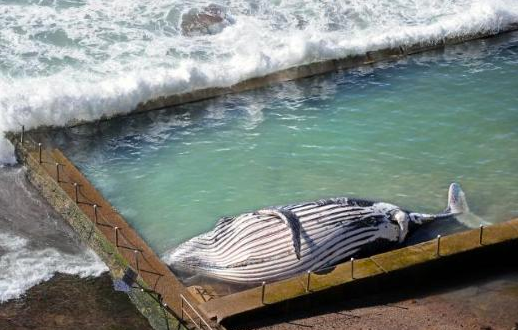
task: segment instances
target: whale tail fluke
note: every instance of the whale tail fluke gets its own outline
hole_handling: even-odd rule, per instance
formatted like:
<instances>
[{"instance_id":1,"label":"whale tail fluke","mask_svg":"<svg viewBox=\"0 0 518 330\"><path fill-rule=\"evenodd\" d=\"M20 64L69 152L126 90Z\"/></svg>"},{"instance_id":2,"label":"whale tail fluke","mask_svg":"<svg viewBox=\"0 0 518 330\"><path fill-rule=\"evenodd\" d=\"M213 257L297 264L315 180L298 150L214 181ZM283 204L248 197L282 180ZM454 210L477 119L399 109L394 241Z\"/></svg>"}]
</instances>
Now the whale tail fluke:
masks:
<instances>
[{"instance_id":1,"label":"whale tail fluke","mask_svg":"<svg viewBox=\"0 0 518 330\"><path fill-rule=\"evenodd\" d=\"M469 208L466 200L464 191L461 189L460 185L456 183L452 183L449 188L448 195L448 205L446 211L448 213L455 214L455 215L467 213L469 212Z\"/></svg>"},{"instance_id":2,"label":"whale tail fluke","mask_svg":"<svg viewBox=\"0 0 518 330\"><path fill-rule=\"evenodd\" d=\"M460 185L456 183L452 183L449 188L448 197L448 206L445 212L450 214L455 215L456 219L466 226L470 228L475 228L481 225L488 225L489 223L480 217L476 215L471 212L467 203L464 191L461 189Z\"/></svg>"}]
</instances>

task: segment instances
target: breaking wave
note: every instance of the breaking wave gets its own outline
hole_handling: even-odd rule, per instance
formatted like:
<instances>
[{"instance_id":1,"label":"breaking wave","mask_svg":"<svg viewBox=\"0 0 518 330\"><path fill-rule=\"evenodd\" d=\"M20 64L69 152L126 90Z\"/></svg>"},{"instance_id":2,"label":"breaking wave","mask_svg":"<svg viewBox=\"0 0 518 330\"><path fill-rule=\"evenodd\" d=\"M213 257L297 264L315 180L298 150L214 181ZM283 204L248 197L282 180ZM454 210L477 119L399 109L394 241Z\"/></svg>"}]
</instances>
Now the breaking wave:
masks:
<instances>
[{"instance_id":1,"label":"breaking wave","mask_svg":"<svg viewBox=\"0 0 518 330\"><path fill-rule=\"evenodd\" d=\"M44 281L47 281L57 273L76 275L81 277L98 276L102 273L108 270L106 266L91 250L87 250L80 254L68 254L51 247L36 250L29 247L29 241L23 237L8 233L0 233L0 281L0 303L12 299L20 297L26 290Z\"/></svg>"},{"instance_id":2,"label":"breaking wave","mask_svg":"<svg viewBox=\"0 0 518 330\"><path fill-rule=\"evenodd\" d=\"M25 177L25 170L19 166L0 169L0 303L10 299L18 298L28 289L51 278L57 273L76 275L82 277L97 276L108 270L106 266L95 253L78 242L77 238L73 231L53 210L30 184Z\"/></svg>"}]
</instances>

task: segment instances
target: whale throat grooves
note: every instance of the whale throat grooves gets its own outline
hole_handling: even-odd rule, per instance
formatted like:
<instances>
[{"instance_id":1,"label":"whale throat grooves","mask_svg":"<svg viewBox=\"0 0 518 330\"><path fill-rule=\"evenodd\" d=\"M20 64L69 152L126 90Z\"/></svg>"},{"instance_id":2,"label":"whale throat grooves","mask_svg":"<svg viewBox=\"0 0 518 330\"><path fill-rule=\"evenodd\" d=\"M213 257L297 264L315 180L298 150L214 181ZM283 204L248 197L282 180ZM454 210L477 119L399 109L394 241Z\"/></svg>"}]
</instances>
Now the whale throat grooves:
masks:
<instances>
[{"instance_id":1,"label":"whale throat grooves","mask_svg":"<svg viewBox=\"0 0 518 330\"><path fill-rule=\"evenodd\" d=\"M391 220L390 212L398 207L383 203L374 203L362 200L350 200L345 197L308 203L289 205L284 207L262 209L252 213L245 213L238 216L221 218L213 230L193 238L176 248L166 259L171 266L191 269L195 272L232 282L249 283L284 279L309 270L315 271L338 263L362 252L376 250L381 246L398 244L400 232L398 223Z\"/></svg>"}]
</instances>

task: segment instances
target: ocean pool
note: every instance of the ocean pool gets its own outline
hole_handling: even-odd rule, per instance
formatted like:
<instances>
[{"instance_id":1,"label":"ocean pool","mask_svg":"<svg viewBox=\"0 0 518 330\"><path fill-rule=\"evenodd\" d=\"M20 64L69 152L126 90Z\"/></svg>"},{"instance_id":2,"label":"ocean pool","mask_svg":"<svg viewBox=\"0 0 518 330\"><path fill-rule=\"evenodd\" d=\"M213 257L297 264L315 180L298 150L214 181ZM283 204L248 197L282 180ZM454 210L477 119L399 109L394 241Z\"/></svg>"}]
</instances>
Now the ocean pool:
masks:
<instances>
[{"instance_id":1,"label":"ocean pool","mask_svg":"<svg viewBox=\"0 0 518 330\"><path fill-rule=\"evenodd\" d=\"M438 212L445 208L448 184L453 181L459 182L465 190L472 212L485 221L495 223L518 216L518 66L518 34L512 33L408 57L399 61L325 75L154 112L51 132L53 139L158 253L163 253L194 236L211 229L219 217L269 206L336 196L351 196L387 201L415 211ZM419 240L462 229L456 222L434 224L419 234Z\"/></svg>"}]
</instances>

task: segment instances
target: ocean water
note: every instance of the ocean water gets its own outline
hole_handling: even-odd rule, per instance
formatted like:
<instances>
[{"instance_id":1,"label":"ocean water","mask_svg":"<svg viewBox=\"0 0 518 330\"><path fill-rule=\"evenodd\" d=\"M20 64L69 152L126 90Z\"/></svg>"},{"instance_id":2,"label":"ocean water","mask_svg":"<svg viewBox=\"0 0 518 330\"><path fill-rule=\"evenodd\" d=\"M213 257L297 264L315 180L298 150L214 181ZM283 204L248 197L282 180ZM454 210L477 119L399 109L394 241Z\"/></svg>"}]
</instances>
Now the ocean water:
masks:
<instances>
[{"instance_id":1,"label":"ocean water","mask_svg":"<svg viewBox=\"0 0 518 330\"><path fill-rule=\"evenodd\" d=\"M253 91L177 107L171 110L150 113L54 132L50 136L127 219L159 253L165 254L180 243L213 227L218 218L273 205L279 205L336 196L352 196L390 202L418 212L439 212L446 207L447 189L451 181L459 182L465 191L473 216L463 219L464 223L439 222L423 231L420 240L488 222L495 223L518 216L518 78L518 32L476 41L406 58L398 62L381 64L277 85Z\"/></svg>"},{"instance_id":2,"label":"ocean water","mask_svg":"<svg viewBox=\"0 0 518 330\"><path fill-rule=\"evenodd\" d=\"M108 270L104 264L94 252L80 244L72 229L68 226L64 222L29 183L25 176L25 171L22 167L0 168L0 303L12 299L18 298L31 287L49 279L57 273L76 275L82 277L97 276Z\"/></svg>"},{"instance_id":3,"label":"ocean water","mask_svg":"<svg viewBox=\"0 0 518 330\"><path fill-rule=\"evenodd\" d=\"M443 38L488 31L496 32L518 21L518 2L514 0L353 0L331 2L282 0L232 0L196 1L158 0L151 3L138 0L0 0L0 132L19 130L22 124L28 129L43 125L60 126L79 120L93 120L134 109L138 103L164 95L215 86L228 86L245 79L306 63L364 53L370 50L427 41L439 41ZM206 11L216 7L222 20L209 34L187 33L181 27L191 24L186 14ZM15 163L12 145L0 137L0 163Z\"/></svg>"}]
</instances>

